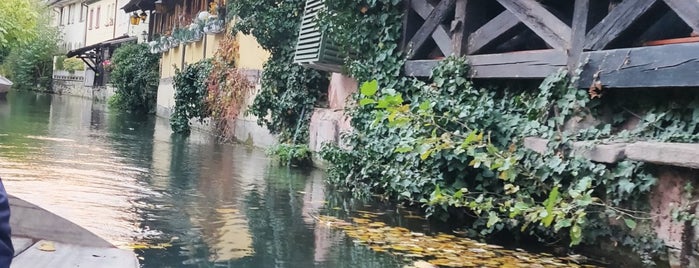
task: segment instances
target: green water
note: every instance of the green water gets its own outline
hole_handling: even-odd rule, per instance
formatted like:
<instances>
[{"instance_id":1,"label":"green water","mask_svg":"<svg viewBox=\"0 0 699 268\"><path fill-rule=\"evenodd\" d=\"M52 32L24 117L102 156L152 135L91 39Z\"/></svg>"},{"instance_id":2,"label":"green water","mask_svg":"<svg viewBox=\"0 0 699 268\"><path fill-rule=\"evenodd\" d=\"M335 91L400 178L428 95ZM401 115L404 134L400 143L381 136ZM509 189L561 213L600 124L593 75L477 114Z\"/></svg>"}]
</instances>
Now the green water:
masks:
<instances>
[{"instance_id":1,"label":"green water","mask_svg":"<svg viewBox=\"0 0 699 268\"><path fill-rule=\"evenodd\" d=\"M189 139L172 135L167 120L154 117L109 111L104 105L74 97L13 92L4 100L0 100L0 174L9 193L41 206L86 228L122 248L134 249L144 267L402 267L401 263L391 255L373 252L362 245L356 245L341 232L317 225L312 216L321 213L344 215L353 209L394 210L390 207L382 208L378 205L362 205L327 191L323 182L323 173L315 170L305 171L279 167L261 151L241 146L220 144L206 134L194 133ZM410 220L388 213L387 223L421 229L424 221Z\"/></svg>"}]
</instances>

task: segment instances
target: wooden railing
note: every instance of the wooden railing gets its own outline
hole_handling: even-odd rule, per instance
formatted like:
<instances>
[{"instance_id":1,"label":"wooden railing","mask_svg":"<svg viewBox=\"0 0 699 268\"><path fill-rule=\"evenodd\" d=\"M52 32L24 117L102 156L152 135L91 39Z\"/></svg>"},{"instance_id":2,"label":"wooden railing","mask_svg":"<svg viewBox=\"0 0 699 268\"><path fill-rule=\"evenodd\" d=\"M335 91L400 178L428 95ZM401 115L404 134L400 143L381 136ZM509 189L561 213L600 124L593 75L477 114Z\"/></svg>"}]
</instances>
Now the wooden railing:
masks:
<instances>
[{"instance_id":1,"label":"wooden railing","mask_svg":"<svg viewBox=\"0 0 699 268\"><path fill-rule=\"evenodd\" d=\"M698 72L699 68L699 37L691 37L699 33L699 1L693 0L406 0L404 25L403 48L408 60L405 67L406 75L428 76L433 68L443 57L451 55L468 56L472 78L543 78L563 68L570 70L582 68L580 85L586 87L594 83L607 87L642 87L699 86Z\"/></svg>"}]
</instances>

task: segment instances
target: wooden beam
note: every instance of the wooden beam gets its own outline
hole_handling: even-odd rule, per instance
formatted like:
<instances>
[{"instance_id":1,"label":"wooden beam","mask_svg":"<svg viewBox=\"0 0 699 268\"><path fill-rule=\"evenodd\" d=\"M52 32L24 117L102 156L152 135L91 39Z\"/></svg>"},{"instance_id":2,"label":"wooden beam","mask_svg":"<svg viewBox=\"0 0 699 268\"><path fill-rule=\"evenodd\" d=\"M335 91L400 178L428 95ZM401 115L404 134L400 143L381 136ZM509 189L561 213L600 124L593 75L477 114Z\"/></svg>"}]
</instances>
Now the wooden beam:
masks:
<instances>
[{"instance_id":1,"label":"wooden beam","mask_svg":"<svg viewBox=\"0 0 699 268\"><path fill-rule=\"evenodd\" d=\"M598 50L603 49L613 41L634 22L650 9L656 2L656 0L625 0L612 9L603 20L588 32L584 48L590 50Z\"/></svg>"},{"instance_id":2,"label":"wooden beam","mask_svg":"<svg viewBox=\"0 0 699 268\"><path fill-rule=\"evenodd\" d=\"M693 0L664 0L665 3L686 23L696 32L699 32L699 1Z\"/></svg>"},{"instance_id":3,"label":"wooden beam","mask_svg":"<svg viewBox=\"0 0 699 268\"><path fill-rule=\"evenodd\" d=\"M408 48L408 58L411 59L415 57L417 53L427 40L442 22L444 21L448 14L454 7L455 0L442 0L433 10L426 19L425 22L413 37L409 43Z\"/></svg>"},{"instance_id":4,"label":"wooden beam","mask_svg":"<svg viewBox=\"0 0 699 268\"><path fill-rule=\"evenodd\" d=\"M580 57L583 51L587 28L587 24L590 6L590 0L575 0L574 7L574 11L572 23L572 35L569 49L568 50L568 70L571 74L574 73L580 61Z\"/></svg>"},{"instance_id":5,"label":"wooden beam","mask_svg":"<svg viewBox=\"0 0 699 268\"><path fill-rule=\"evenodd\" d=\"M452 39L446 27L440 23L434 31L431 36L439 48L445 56L449 56L453 53L453 49L451 45ZM435 8L426 1L422 0L410 0L410 7L422 18L426 20L434 9Z\"/></svg>"},{"instance_id":6,"label":"wooden beam","mask_svg":"<svg viewBox=\"0 0 699 268\"><path fill-rule=\"evenodd\" d=\"M468 49L469 54L473 54L478 52L486 46L494 42L498 38L514 28L521 23L518 18L513 15L511 11L505 10L494 18L481 27L469 36Z\"/></svg>"},{"instance_id":7,"label":"wooden beam","mask_svg":"<svg viewBox=\"0 0 699 268\"><path fill-rule=\"evenodd\" d=\"M514 78L537 79L544 78L566 66L567 57L565 52L561 50L550 49L548 50L540 50L497 54L475 55L466 57L470 65L471 69L469 77L474 78ZM439 64L440 60L415 60L411 61L407 61L404 70L405 74L409 76L426 77L430 76L433 69Z\"/></svg>"},{"instance_id":8,"label":"wooden beam","mask_svg":"<svg viewBox=\"0 0 699 268\"><path fill-rule=\"evenodd\" d=\"M486 2L478 0L457 0L455 11L455 18L452 24L451 30L452 32L452 42L453 50L455 55L461 56L474 53L469 48L470 36L477 30L479 26L486 22L487 19L485 15Z\"/></svg>"},{"instance_id":9,"label":"wooden beam","mask_svg":"<svg viewBox=\"0 0 699 268\"><path fill-rule=\"evenodd\" d=\"M586 88L597 80L605 88L638 88L699 87L699 43L687 43L658 46L585 52L582 57L588 59L588 63L584 66L580 78L579 86Z\"/></svg>"},{"instance_id":10,"label":"wooden beam","mask_svg":"<svg viewBox=\"0 0 699 268\"><path fill-rule=\"evenodd\" d=\"M496 0L502 5L511 12L523 23L533 31L547 43L552 47L558 49L568 49L571 36L571 28L552 14L538 2L535 0Z\"/></svg>"}]
</instances>

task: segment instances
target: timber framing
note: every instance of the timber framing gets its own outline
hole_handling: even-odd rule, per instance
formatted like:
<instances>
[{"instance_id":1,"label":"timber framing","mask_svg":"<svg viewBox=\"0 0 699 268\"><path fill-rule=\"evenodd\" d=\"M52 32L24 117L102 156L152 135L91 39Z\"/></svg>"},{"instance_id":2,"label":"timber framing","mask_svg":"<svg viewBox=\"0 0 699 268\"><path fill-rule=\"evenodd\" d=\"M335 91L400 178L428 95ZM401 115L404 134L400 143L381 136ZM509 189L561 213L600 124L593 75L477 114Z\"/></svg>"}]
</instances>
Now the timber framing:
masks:
<instances>
[{"instance_id":1,"label":"timber framing","mask_svg":"<svg viewBox=\"0 0 699 268\"><path fill-rule=\"evenodd\" d=\"M570 71L582 70L579 81L579 87L589 87L594 83L608 88L675 87L699 87L699 1L692 0L445 0L405 0L405 8L403 46L407 59L404 69L406 76L428 77L435 66L445 57L453 55L466 57L471 65L470 77L477 79L541 79L562 69Z\"/></svg>"}]
</instances>

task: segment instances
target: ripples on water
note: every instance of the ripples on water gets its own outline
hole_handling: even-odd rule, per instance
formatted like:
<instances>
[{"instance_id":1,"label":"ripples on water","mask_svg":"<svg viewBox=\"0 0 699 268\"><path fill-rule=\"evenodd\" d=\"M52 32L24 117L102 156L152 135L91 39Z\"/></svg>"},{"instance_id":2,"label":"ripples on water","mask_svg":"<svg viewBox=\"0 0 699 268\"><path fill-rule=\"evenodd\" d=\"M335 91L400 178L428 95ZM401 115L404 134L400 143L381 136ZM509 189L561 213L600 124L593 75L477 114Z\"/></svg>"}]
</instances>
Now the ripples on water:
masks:
<instances>
[{"instance_id":1,"label":"ripples on water","mask_svg":"<svg viewBox=\"0 0 699 268\"><path fill-rule=\"evenodd\" d=\"M361 203L326 191L322 172L293 170L275 166L262 152L244 147L217 144L210 136L195 132L188 139L171 134L167 120L147 116L105 111L105 107L80 98L15 92L10 94L8 102L0 100L0 174L8 192L75 222L120 247L133 249L139 256L144 267L401 267L403 263L388 254L377 253L364 246L355 244L340 232L317 225L313 215L321 213L347 219L353 211L370 210L380 212L382 221L392 226L402 226L418 232L435 233L434 226L413 216L397 215L395 207Z\"/></svg>"},{"instance_id":2,"label":"ripples on water","mask_svg":"<svg viewBox=\"0 0 699 268\"><path fill-rule=\"evenodd\" d=\"M195 133L187 139L171 135L167 121L151 117L112 112L107 112L104 106L74 97L13 93L7 102L0 102L0 175L10 193L45 208L86 228L120 247L134 249L146 267L399 267L399 262L387 255L379 254L355 245L340 233L323 228L316 228L312 215L327 206L349 208L343 199L338 199L328 206L321 173L317 171L297 171L276 167L262 152L238 146L219 145L206 135Z\"/></svg>"}]
</instances>

